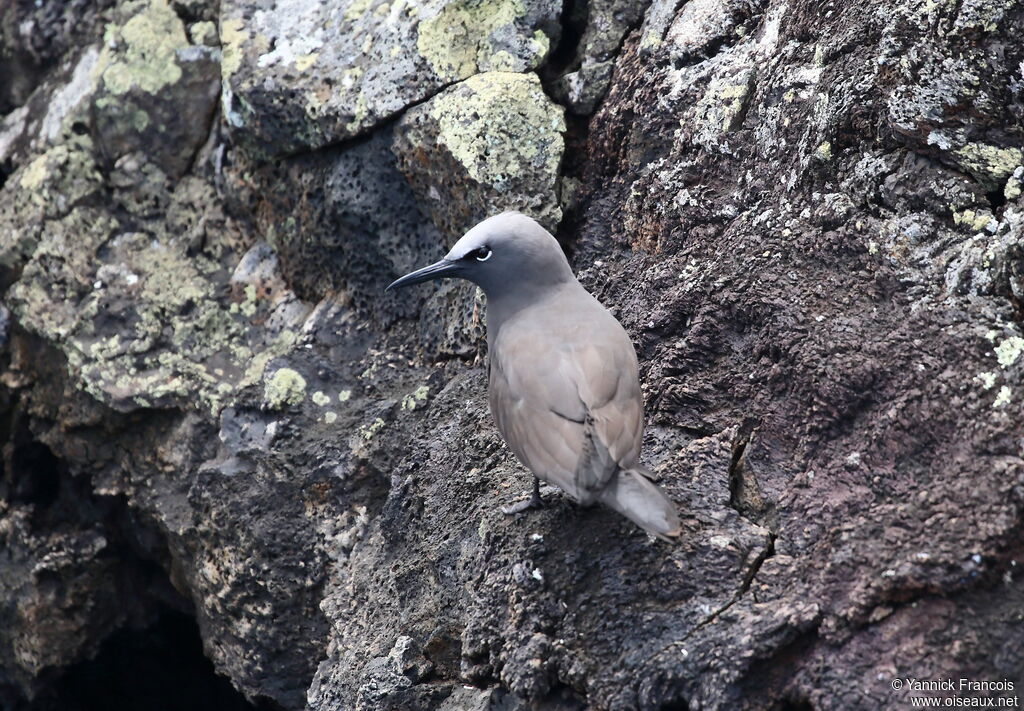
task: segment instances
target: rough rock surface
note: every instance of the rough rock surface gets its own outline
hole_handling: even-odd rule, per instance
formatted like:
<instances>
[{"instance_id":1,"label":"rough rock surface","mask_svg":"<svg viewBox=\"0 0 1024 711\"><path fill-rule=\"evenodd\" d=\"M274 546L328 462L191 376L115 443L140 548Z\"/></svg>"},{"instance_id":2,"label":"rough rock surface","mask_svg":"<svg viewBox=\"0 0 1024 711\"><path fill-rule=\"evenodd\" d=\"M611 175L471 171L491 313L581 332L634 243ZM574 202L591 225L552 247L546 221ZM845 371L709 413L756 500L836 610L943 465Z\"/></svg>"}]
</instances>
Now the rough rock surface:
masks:
<instances>
[{"instance_id":1,"label":"rough rock surface","mask_svg":"<svg viewBox=\"0 0 1024 711\"><path fill-rule=\"evenodd\" d=\"M196 151L206 138L220 88L220 51L212 47L191 44L184 24L168 3L154 1L142 5L122 24L110 26L104 36L104 45L92 73L98 76L96 91L92 99L93 125L100 151L111 163L136 150L145 151L150 161L175 180L186 171ZM181 110L186 101L189 109Z\"/></svg>"},{"instance_id":2,"label":"rough rock surface","mask_svg":"<svg viewBox=\"0 0 1024 711\"><path fill-rule=\"evenodd\" d=\"M504 72L489 72L473 76L406 113L400 121L394 148L401 167L421 204L429 207L433 220L453 242L484 217L506 210L518 210L532 217L554 231L562 217L559 201L559 166L564 148L562 135L566 129L562 109L547 98L536 75Z\"/></svg>"},{"instance_id":3,"label":"rough rock surface","mask_svg":"<svg viewBox=\"0 0 1024 711\"><path fill-rule=\"evenodd\" d=\"M911 704L893 678L1024 681L1024 535L1024 76L1024 7L1006 1L833 3L786 0L595 1L458 0L332 3L130 0L120 2L16 3L0 12L0 70L17 78L0 89L0 442L0 708L66 708L62 688L126 636L150 640L169 615L195 619L205 655L255 707L294 709L899 709ZM656 543L608 510L579 508L555 492L546 508L509 519L497 510L530 484L492 426L485 399L484 300L471 288L443 284L383 295L391 278L435 259L479 216L511 207L532 213L558 232L584 284L617 314L638 346L648 413L645 459L685 516L678 544Z\"/></svg>"},{"instance_id":4,"label":"rough rock surface","mask_svg":"<svg viewBox=\"0 0 1024 711\"><path fill-rule=\"evenodd\" d=\"M615 59L628 33L639 26L651 1L623 2L619 0L593 0L585 3L572 3L568 6L569 12L563 16L567 32L579 32L580 36L574 49L568 42L563 56L554 58L546 73L558 78L551 84L551 91L572 113L584 115L591 114L607 91L611 81Z\"/></svg>"},{"instance_id":5,"label":"rough rock surface","mask_svg":"<svg viewBox=\"0 0 1024 711\"><path fill-rule=\"evenodd\" d=\"M273 156L321 147L359 134L454 83L488 71L527 71L539 66L558 37L560 4L551 0L432 0L423 4L396 0L345 0L336 4L311 1L224 0L221 7L220 33L224 48L224 113L238 138Z\"/></svg>"},{"instance_id":6,"label":"rough rock surface","mask_svg":"<svg viewBox=\"0 0 1024 711\"><path fill-rule=\"evenodd\" d=\"M91 42L98 28L102 26L105 12L115 5L114 0L95 0L87 2L67 2L63 0L35 0L31 2L18 1L5 3L0 9L0 76L5 77L0 89L0 113L6 114L23 105L37 87L53 69L69 56L73 56L80 47Z\"/></svg>"}]
</instances>

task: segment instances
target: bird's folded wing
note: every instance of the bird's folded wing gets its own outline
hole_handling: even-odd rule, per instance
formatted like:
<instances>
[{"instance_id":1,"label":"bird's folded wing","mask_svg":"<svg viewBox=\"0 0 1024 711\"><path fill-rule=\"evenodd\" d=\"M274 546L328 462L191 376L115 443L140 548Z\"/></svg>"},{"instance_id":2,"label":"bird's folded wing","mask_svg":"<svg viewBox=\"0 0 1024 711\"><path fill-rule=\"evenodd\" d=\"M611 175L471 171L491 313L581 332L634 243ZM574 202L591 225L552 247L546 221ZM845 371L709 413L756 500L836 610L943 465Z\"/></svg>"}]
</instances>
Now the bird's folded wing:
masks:
<instances>
[{"instance_id":1,"label":"bird's folded wing","mask_svg":"<svg viewBox=\"0 0 1024 711\"><path fill-rule=\"evenodd\" d=\"M584 450L577 467L576 476L580 487L589 490L598 490L606 484L619 468L629 468L636 463L642 437L643 420L642 397L639 390L637 366L632 350L591 344L573 349L569 357L562 358L560 366L564 377L576 384L579 399L584 405L587 412L584 429Z\"/></svg>"},{"instance_id":2,"label":"bird's folded wing","mask_svg":"<svg viewBox=\"0 0 1024 711\"><path fill-rule=\"evenodd\" d=\"M642 405L637 381L635 357L630 353L625 358L606 348L589 345L550 351L539 349L510 358L503 358L492 365L490 388L491 408L499 429L519 459L540 477L558 486L580 501L591 500L589 494L602 488L620 467L632 466L635 462L642 433Z\"/></svg>"},{"instance_id":3,"label":"bird's folded wing","mask_svg":"<svg viewBox=\"0 0 1024 711\"><path fill-rule=\"evenodd\" d=\"M513 390L502 368L492 366L489 391L492 412L499 430L519 460L540 478L561 488L580 501L575 480L575 470L583 442L583 424L566 418L546 407L535 399Z\"/></svg>"}]
</instances>

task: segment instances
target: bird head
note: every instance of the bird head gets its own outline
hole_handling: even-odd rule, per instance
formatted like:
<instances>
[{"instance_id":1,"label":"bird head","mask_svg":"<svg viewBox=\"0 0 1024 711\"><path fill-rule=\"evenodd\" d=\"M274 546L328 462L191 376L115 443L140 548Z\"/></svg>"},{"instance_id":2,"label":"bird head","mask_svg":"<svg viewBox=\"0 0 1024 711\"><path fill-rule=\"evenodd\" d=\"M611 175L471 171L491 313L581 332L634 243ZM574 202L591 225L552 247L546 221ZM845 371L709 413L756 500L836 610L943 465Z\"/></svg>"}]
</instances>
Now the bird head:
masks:
<instances>
[{"instance_id":1,"label":"bird head","mask_svg":"<svg viewBox=\"0 0 1024 711\"><path fill-rule=\"evenodd\" d=\"M445 277L462 278L478 284L491 300L504 293L556 285L574 278L561 247L552 235L534 220L518 212L507 212L486 219L467 232L440 261L410 273L391 283L386 291Z\"/></svg>"}]
</instances>

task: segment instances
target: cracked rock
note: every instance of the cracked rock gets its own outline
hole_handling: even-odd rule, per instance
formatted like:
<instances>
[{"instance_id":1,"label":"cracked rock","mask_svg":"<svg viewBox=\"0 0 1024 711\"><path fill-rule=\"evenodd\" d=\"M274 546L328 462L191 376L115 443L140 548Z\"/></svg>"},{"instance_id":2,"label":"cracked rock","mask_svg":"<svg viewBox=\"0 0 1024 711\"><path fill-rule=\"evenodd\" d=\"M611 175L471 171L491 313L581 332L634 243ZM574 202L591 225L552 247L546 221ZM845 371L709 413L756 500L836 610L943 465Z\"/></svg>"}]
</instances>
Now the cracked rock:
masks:
<instances>
[{"instance_id":1,"label":"cracked rock","mask_svg":"<svg viewBox=\"0 0 1024 711\"><path fill-rule=\"evenodd\" d=\"M524 72L538 67L558 40L561 3L551 0L524 3L519 0L433 0L423 4L381 0L350 0L332 5L310 0L271 2L264 0L227 0L221 4L221 41L224 48L224 114L235 135L259 152L277 155L318 147L355 136L456 82L486 71Z\"/></svg>"},{"instance_id":2,"label":"cracked rock","mask_svg":"<svg viewBox=\"0 0 1024 711\"><path fill-rule=\"evenodd\" d=\"M427 206L437 226L452 242L485 217L508 209L526 213L553 231L562 217L558 201L558 171L564 147L562 134L565 130L564 111L546 96L536 75L499 72L476 75L407 112L398 125L393 150L421 205Z\"/></svg>"}]
</instances>

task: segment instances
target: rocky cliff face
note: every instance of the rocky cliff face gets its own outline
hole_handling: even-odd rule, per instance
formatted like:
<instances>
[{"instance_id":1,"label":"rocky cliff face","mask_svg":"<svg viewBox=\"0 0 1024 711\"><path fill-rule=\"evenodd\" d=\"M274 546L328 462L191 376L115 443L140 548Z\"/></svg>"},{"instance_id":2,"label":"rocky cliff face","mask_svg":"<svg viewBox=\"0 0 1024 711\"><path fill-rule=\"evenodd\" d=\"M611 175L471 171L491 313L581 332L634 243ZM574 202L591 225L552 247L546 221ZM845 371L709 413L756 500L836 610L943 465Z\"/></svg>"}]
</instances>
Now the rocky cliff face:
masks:
<instances>
[{"instance_id":1,"label":"rocky cliff face","mask_svg":"<svg viewBox=\"0 0 1024 711\"><path fill-rule=\"evenodd\" d=\"M901 677L1024 681L1024 460L1024 74L1024 7L1012 0L816 2L796 0L428 0L275 0L40 0L1 8L0 286L4 287L0 403L0 706L70 709L62 693L97 664L161 649L160 631L194 618L206 657L253 705L287 709L905 709L909 692L890 683ZM546 509L511 518L497 511L530 483L492 427L485 399L484 302L468 287L450 284L383 295L391 278L437 258L467 226L500 209L523 209L557 232L584 284L617 314L638 345L648 412L645 458L682 510L685 532L676 546L652 541L617 515L552 496Z\"/></svg>"}]
</instances>

